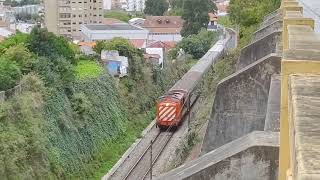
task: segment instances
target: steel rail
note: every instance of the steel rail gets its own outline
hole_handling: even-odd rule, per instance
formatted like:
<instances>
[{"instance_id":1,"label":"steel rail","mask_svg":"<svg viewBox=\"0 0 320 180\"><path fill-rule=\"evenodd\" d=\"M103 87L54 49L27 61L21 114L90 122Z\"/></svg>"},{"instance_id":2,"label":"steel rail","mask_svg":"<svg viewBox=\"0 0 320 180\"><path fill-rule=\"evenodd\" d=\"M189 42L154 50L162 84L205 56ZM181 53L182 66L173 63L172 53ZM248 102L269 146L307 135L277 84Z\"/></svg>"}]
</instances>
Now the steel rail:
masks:
<instances>
[{"instance_id":1,"label":"steel rail","mask_svg":"<svg viewBox=\"0 0 320 180\"><path fill-rule=\"evenodd\" d=\"M149 151L151 145L152 147L152 144L151 144L149 144L146 149L145 149L143 153L139 158L138 160L134 165L129 171L123 179L123 180L127 180L129 176L130 176L133 171L141 161L148 151ZM159 131L157 135L153 141L155 142L162 132Z\"/></svg>"},{"instance_id":2,"label":"steel rail","mask_svg":"<svg viewBox=\"0 0 320 180\"><path fill-rule=\"evenodd\" d=\"M144 180L151 170L153 166L157 161L160 156L171 139L174 133L171 133L163 146L162 148L161 146L160 152L156 156L152 163L152 166L148 168L147 172L145 174L142 178L142 180ZM166 136L168 136L167 134Z\"/></svg>"}]
</instances>

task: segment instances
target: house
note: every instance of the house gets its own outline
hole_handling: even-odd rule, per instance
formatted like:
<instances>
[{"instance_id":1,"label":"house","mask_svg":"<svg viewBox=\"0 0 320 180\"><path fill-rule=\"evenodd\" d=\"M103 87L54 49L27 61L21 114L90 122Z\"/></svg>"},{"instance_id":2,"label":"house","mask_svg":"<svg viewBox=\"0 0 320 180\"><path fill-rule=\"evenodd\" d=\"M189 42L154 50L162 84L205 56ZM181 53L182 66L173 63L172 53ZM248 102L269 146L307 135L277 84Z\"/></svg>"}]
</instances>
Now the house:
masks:
<instances>
[{"instance_id":1,"label":"house","mask_svg":"<svg viewBox=\"0 0 320 180\"><path fill-rule=\"evenodd\" d=\"M143 24L142 27L148 30L149 31L149 35L148 40L152 42L153 41L173 41L178 42L182 40L182 37L180 33L183 25L183 19L179 16L147 16L146 19Z\"/></svg>"},{"instance_id":2,"label":"house","mask_svg":"<svg viewBox=\"0 0 320 180\"><path fill-rule=\"evenodd\" d=\"M116 37L121 37L130 40L138 41L138 39L140 43L146 44L148 37L148 31L142 28L130 25L126 23L117 23L108 25L104 24L84 25L81 26L81 40L86 42L90 42L102 40L110 40Z\"/></svg>"},{"instance_id":3,"label":"house","mask_svg":"<svg viewBox=\"0 0 320 180\"><path fill-rule=\"evenodd\" d=\"M156 42L152 42L147 45L147 48L161 48L166 52L167 52L175 47L176 47L177 42L171 41L165 41L167 42L161 41L154 41Z\"/></svg>"},{"instance_id":4,"label":"house","mask_svg":"<svg viewBox=\"0 0 320 180\"><path fill-rule=\"evenodd\" d=\"M228 14L229 13L227 13L230 2L230 0L218 0L214 3L216 3L217 9L217 15L220 16L224 16Z\"/></svg>"},{"instance_id":5,"label":"house","mask_svg":"<svg viewBox=\"0 0 320 180\"><path fill-rule=\"evenodd\" d=\"M159 65L162 69L164 65L164 50L161 48L146 48L146 54L144 56L146 60L150 60L150 58L152 62L153 60L152 64L154 64ZM158 57L160 58L157 58Z\"/></svg>"},{"instance_id":6,"label":"house","mask_svg":"<svg viewBox=\"0 0 320 180\"><path fill-rule=\"evenodd\" d=\"M80 49L80 52L86 55L92 55L96 54L93 49L96 45L96 42L79 42L78 45Z\"/></svg>"},{"instance_id":7,"label":"house","mask_svg":"<svg viewBox=\"0 0 320 180\"><path fill-rule=\"evenodd\" d=\"M217 31L218 27L217 24L218 26L218 16L215 14L217 13L211 12L209 14L208 12L209 20L209 21L207 29L209 31Z\"/></svg>"},{"instance_id":8,"label":"house","mask_svg":"<svg viewBox=\"0 0 320 180\"><path fill-rule=\"evenodd\" d=\"M108 72L111 76L118 77L123 77L128 75L128 66L129 68L128 58L124 56L119 56L119 52L114 50L112 51L103 50L101 53L101 61L104 66L108 71Z\"/></svg>"}]
</instances>

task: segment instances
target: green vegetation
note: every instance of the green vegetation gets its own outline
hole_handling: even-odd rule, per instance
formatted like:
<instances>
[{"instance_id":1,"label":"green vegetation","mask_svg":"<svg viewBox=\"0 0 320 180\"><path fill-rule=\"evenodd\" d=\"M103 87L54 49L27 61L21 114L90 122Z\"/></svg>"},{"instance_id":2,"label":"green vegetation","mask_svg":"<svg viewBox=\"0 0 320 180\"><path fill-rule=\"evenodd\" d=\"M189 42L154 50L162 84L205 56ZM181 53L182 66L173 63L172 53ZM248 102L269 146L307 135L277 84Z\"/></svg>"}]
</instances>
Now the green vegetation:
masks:
<instances>
[{"instance_id":1,"label":"green vegetation","mask_svg":"<svg viewBox=\"0 0 320 180\"><path fill-rule=\"evenodd\" d=\"M209 20L208 16L208 12L210 12L217 8L216 7L213 1L209 0L182 0L184 1L180 2L180 8L178 5L177 9L182 9L182 18L184 19L184 24L181 33L183 37L186 37L190 35L199 33L202 28L206 28ZM182 8L181 7L182 4Z\"/></svg>"},{"instance_id":2,"label":"green vegetation","mask_svg":"<svg viewBox=\"0 0 320 180\"><path fill-rule=\"evenodd\" d=\"M240 45L241 47L247 44L250 40L251 36L258 26L262 21L264 16L271 12L275 10L280 7L281 0L258 0L260 1L254 0L231 0L229 9L230 19L232 23L240 26Z\"/></svg>"},{"instance_id":3,"label":"green vegetation","mask_svg":"<svg viewBox=\"0 0 320 180\"><path fill-rule=\"evenodd\" d=\"M167 1L165 0L146 0L145 4L145 8L144 13L148 15L158 16L162 16L168 9L169 5Z\"/></svg>"},{"instance_id":4,"label":"green vegetation","mask_svg":"<svg viewBox=\"0 0 320 180\"><path fill-rule=\"evenodd\" d=\"M9 61L9 60L2 58L0 58L0 91L3 91L13 87L17 84L18 80L20 80L21 76L21 72L18 66L14 63Z\"/></svg>"},{"instance_id":5,"label":"green vegetation","mask_svg":"<svg viewBox=\"0 0 320 180\"><path fill-rule=\"evenodd\" d=\"M80 60L75 68L76 77L79 79L92 78L96 78L100 75L101 75L104 70L103 69L97 62L88 60Z\"/></svg>"},{"instance_id":6,"label":"green vegetation","mask_svg":"<svg viewBox=\"0 0 320 180\"><path fill-rule=\"evenodd\" d=\"M187 37L178 43L176 50L177 48L177 50L181 48L182 49L188 54L192 55L194 57L192 58L198 59L202 57L218 39L218 33L216 32L207 31L204 29L202 29L198 34L194 34Z\"/></svg>"},{"instance_id":7,"label":"green vegetation","mask_svg":"<svg viewBox=\"0 0 320 180\"><path fill-rule=\"evenodd\" d=\"M166 68L162 70L158 67L144 63L143 55L141 51L133 47L126 39L116 38L110 41L99 42L95 50L100 51L104 49L115 50L129 58L129 76L121 79L116 83L97 62L78 54L79 50L73 45L64 39L42 29L35 28L29 36L19 33L9 38L0 44L0 90L6 90L19 83L22 83L23 93L12 98L0 105L0 176L4 179L84 179L97 178L110 169L121 155L134 141L154 117L154 101L179 79L193 64L191 60L176 62L167 61Z\"/></svg>"},{"instance_id":8,"label":"green vegetation","mask_svg":"<svg viewBox=\"0 0 320 180\"><path fill-rule=\"evenodd\" d=\"M128 22L131 18L129 14L127 12L118 10L109 10L111 11L107 11L104 16L106 18L112 18L120 20L126 22Z\"/></svg>"}]
</instances>

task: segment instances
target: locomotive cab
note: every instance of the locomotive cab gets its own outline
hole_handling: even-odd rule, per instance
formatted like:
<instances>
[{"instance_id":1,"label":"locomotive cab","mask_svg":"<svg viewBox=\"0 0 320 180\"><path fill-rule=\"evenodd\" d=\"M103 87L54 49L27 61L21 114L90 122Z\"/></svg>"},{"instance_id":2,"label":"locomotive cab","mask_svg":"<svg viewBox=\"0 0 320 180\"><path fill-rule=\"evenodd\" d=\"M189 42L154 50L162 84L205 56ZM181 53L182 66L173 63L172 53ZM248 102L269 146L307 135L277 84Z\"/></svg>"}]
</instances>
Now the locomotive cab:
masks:
<instances>
[{"instance_id":1,"label":"locomotive cab","mask_svg":"<svg viewBox=\"0 0 320 180\"><path fill-rule=\"evenodd\" d=\"M160 97L157 103L157 120L156 125L161 129L165 129L177 127L181 122L182 116L182 112L185 105L186 97L186 92L182 90L175 90L170 92L164 96Z\"/></svg>"}]
</instances>

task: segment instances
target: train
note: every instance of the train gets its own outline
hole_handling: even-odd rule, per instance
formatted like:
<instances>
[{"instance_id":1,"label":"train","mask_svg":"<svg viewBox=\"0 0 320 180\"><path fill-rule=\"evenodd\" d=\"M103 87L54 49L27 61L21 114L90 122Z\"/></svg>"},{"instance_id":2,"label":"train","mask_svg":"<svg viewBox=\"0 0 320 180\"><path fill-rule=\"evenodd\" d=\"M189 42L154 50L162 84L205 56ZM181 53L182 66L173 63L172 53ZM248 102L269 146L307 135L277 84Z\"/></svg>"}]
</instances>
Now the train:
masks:
<instances>
[{"instance_id":1,"label":"train","mask_svg":"<svg viewBox=\"0 0 320 180\"><path fill-rule=\"evenodd\" d=\"M225 33L224 37L219 40L180 80L164 95L159 98L156 104L156 126L162 130L166 130L170 128L176 129L180 126L183 121L185 115L189 112L191 107L195 103L198 98L200 94L200 89L202 78L209 70L212 65L225 53L225 50L229 48L227 44L231 41L232 37L229 33Z\"/></svg>"}]
</instances>

